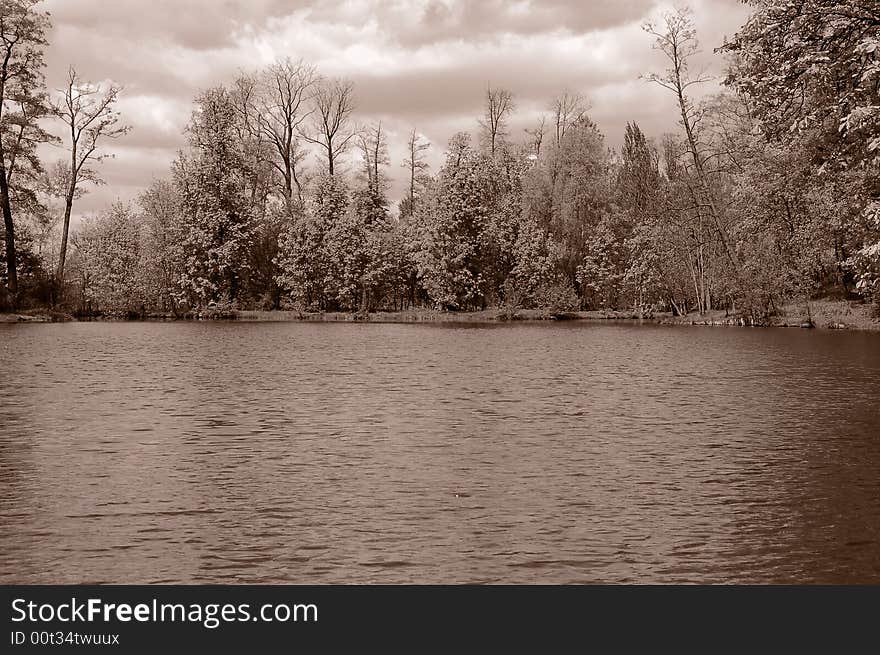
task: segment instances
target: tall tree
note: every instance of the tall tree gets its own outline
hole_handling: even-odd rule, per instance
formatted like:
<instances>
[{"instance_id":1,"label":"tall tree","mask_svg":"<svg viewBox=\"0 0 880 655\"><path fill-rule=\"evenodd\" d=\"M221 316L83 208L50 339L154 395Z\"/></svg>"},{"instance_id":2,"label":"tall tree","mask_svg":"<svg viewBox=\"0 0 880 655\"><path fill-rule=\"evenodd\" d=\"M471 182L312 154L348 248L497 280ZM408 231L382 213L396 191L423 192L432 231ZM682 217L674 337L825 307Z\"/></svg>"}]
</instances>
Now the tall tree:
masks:
<instances>
[{"instance_id":1,"label":"tall tree","mask_svg":"<svg viewBox=\"0 0 880 655\"><path fill-rule=\"evenodd\" d=\"M568 127L579 122L585 117L588 110L588 104L585 99L581 94L565 90L551 102L551 109L553 116L555 131L555 143L557 147L564 137Z\"/></svg>"},{"instance_id":2,"label":"tall tree","mask_svg":"<svg viewBox=\"0 0 880 655\"><path fill-rule=\"evenodd\" d=\"M547 119L546 115L542 115L533 128L524 129L528 138L527 145L530 157L537 160L541 155L541 150L546 132L546 125Z\"/></svg>"},{"instance_id":3,"label":"tall tree","mask_svg":"<svg viewBox=\"0 0 880 655\"><path fill-rule=\"evenodd\" d=\"M121 88L117 84L101 85L81 80L72 66L69 71L67 84L56 107L57 114L64 123L68 140L66 144L70 154L61 238L57 274L59 288L63 283L71 212L81 182L103 183L96 170L90 166L105 159L108 155L99 151L100 142L106 139L115 139L127 133L130 127L120 124L120 114L115 108Z\"/></svg>"},{"instance_id":4,"label":"tall tree","mask_svg":"<svg viewBox=\"0 0 880 655\"><path fill-rule=\"evenodd\" d=\"M491 218L491 208L487 200L491 193L492 181L486 173L492 160L487 154L481 155L471 147L469 134L457 133L450 141L444 165L439 172L435 191L430 203L421 204L419 215L426 227L425 241L420 257L420 266L426 289L437 305L452 309L484 307L487 296L486 259L486 240Z\"/></svg>"},{"instance_id":5,"label":"tall tree","mask_svg":"<svg viewBox=\"0 0 880 655\"><path fill-rule=\"evenodd\" d=\"M145 254L143 250L146 243L143 237L143 224L130 206L117 202L108 210L95 217L85 220L73 239L80 258L81 277L83 282L83 305L91 309L106 312L122 312L143 315L148 300L147 277L144 273Z\"/></svg>"},{"instance_id":6,"label":"tall tree","mask_svg":"<svg viewBox=\"0 0 880 655\"><path fill-rule=\"evenodd\" d=\"M720 212L709 178L706 167L708 156L699 140L697 131L700 118L700 110L689 95L690 88L710 81L703 73L691 74L689 69L692 59L700 50L691 10L686 7L681 7L672 12L664 13L662 25L647 23L642 28L655 38L654 46L664 54L670 65L662 74L652 73L647 76L649 80L674 93L679 109L681 126L684 130L689 153L693 164L697 188L694 204L698 214L702 215L702 209L706 210L722 245L735 277L741 282L740 265L721 219Z\"/></svg>"},{"instance_id":7,"label":"tall tree","mask_svg":"<svg viewBox=\"0 0 880 655\"><path fill-rule=\"evenodd\" d=\"M390 164L388 153L387 136L380 121L374 125L362 128L358 135L358 139L364 166L364 177L367 188L376 193L386 184L382 174L382 169Z\"/></svg>"},{"instance_id":8,"label":"tall tree","mask_svg":"<svg viewBox=\"0 0 880 655\"><path fill-rule=\"evenodd\" d=\"M313 98L314 111L312 133L301 133L306 140L316 145L322 150L327 162L327 173L332 176L336 173L338 159L345 151L356 134L351 128L351 119L354 109L354 87L351 81L337 79L319 82Z\"/></svg>"},{"instance_id":9,"label":"tall tree","mask_svg":"<svg viewBox=\"0 0 880 655\"><path fill-rule=\"evenodd\" d=\"M513 96L509 90L487 86L485 98L484 117L480 122L483 132L483 138L484 144L490 155L494 157L497 150L507 135L507 124L514 109Z\"/></svg>"},{"instance_id":10,"label":"tall tree","mask_svg":"<svg viewBox=\"0 0 880 655\"><path fill-rule=\"evenodd\" d=\"M286 290L296 305L305 310L326 310L334 307L334 303L352 289L344 289L340 279L340 272L348 255L346 246L352 242L346 238L348 231L345 227L349 206L349 192L343 176L323 174L316 181L313 194L306 212L290 221L281 234L279 251L277 259L280 270L277 281L280 287Z\"/></svg>"},{"instance_id":11,"label":"tall tree","mask_svg":"<svg viewBox=\"0 0 880 655\"><path fill-rule=\"evenodd\" d=\"M149 257L147 267L151 285L151 294L159 308L165 311L176 308L175 296L179 290L178 285L183 269L186 254L182 245L186 234L181 219L180 199L173 184L166 180L154 180L140 196L138 202L143 212L141 217L144 227L145 251Z\"/></svg>"},{"instance_id":12,"label":"tall tree","mask_svg":"<svg viewBox=\"0 0 880 655\"><path fill-rule=\"evenodd\" d=\"M364 166L362 177L364 186L355 193L355 205L357 213L367 226L384 222L387 217L387 204L386 191L388 184L385 168L391 163L388 154L387 138L382 125L379 121L374 125L362 129L358 136L359 145Z\"/></svg>"},{"instance_id":13,"label":"tall tree","mask_svg":"<svg viewBox=\"0 0 880 655\"><path fill-rule=\"evenodd\" d=\"M801 0L795 3L778 0L750 0L756 11L725 48L734 55L728 82L746 97L751 111L765 137L788 151L805 151L812 163L811 169L827 182L834 175L849 189L845 195L857 198L862 207L861 218L850 222L851 240L837 245L838 254L845 259L855 250L848 262L855 270L860 291L880 302L880 8L875 0Z\"/></svg>"},{"instance_id":14,"label":"tall tree","mask_svg":"<svg viewBox=\"0 0 880 655\"><path fill-rule=\"evenodd\" d=\"M50 26L48 13L35 10L39 0L0 0L0 209L3 215L7 289L15 305L19 293L15 224L13 218L13 205L26 191L25 181L30 174L39 172L40 165L36 152L37 145L51 138L40 126L38 121L49 112L45 94L43 72L44 63L43 51L47 43L45 35Z\"/></svg>"},{"instance_id":15,"label":"tall tree","mask_svg":"<svg viewBox=\"0 0 880 655\"><path fill-rule=\"evenodd\" d=\"M216 302L237 300L247 269L247 254L253 234L254 220L243 145L237 138L238 130L236 105L228 89L221 86L210 89L199 96L188 130L190 153L181 155L174 165L175 184L181 200L181 210L185 227L182 241L186 258L180 280L184 300L196 307Z\"/></svg>"},{"instance_id":16,"label":"tall tree","mask_svg":"<svg viewBox=\"0 0 880 655\"><path fill-rule=\"evenodd\" d=\"M431 144L427 141L413 128L407 140L407 156L401 165L407 169L409 181L408 195L405 199L405 205L402 204L401 215L413 216L416 210L417 187L423 186L429 165L426 160L425 155Z\"/></svg>"},{"instance_id":17,"label":"tall tree","mask_svg":"<svg viewBox=\"0 0 880 655\"><path fill-rule=\"evenodd\" d=\"M639 214L644 214L656 205L655 198L660 186L659 158L658 154L648 141L638 124L627 122L625 130L624 142L618 174L618 185L619 201L622 206Z\"/></svg>"},{"instance_id":18,"label":"tall tree","mask_svg":"<svg viewBox=\"0 0 880 655\"><path fill-rule=\"evenodd\" d=\"M317 78L314 67L300 60L296 61L287 58L277 61L260 74L257 106L259 125L273 147L275 156L271 164L281 176L283 196L288 205L295 200L300 208L303 204L303 184L297 167L305 155L300 145L300 132L306 120L312 115L313 109L309 108Z\"/></svg>"},{"instance_id":19,"label":"tall tree","mask_svg":"<svg viewBox=\"0 0 880 655\"><path fill-rule=\"evenodd\" d=\"M637 124L627 122L622 152L617 173L617 203L626 215L626 237L624 245L626 250L626 269L621 280L632 292L632 303L635 310L641 312L658 285L660 276L658 268L661 257L657 243L661 232L655 219L660 201L662 182L659 170L659 157L657 151L649 142Z\"/></svg>"}]
</instances>

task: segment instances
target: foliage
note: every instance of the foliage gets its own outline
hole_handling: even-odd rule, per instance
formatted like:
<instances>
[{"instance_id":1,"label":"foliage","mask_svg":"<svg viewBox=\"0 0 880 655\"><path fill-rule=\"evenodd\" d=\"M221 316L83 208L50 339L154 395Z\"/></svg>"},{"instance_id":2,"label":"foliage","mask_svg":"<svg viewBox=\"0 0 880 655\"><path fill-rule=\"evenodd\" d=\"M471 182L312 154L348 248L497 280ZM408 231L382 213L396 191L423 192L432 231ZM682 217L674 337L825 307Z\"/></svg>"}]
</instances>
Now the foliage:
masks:
<instances>
[{"instance_id":1,"label":"foliage","mask_svg":"<svg viewBox=\"0 0 880 655\"><path fill-rule=\"evenodd\" d=\"M236 114L229 91L222 86L209 90L200 96L188 130L192 154L182 154L174 164L174 180L185 222L182 241L186 259L178 283L180 287L179 298L192 306L202 307L226 297L234 301L241 291L243 278L248 267L247 252L251 244L254 218L248 201L243 143L237 138Z\"/></svg>"},{"instance_id":2,"label":"foliage","mask_svg":"<svg viewBox=\"0 0 880 655\"><path fill-rule=\"evenodd\" d=\"M646 77L674 93L679 131L650 139L636 123L627 123L620 150L610 150L581 93L564 89L548 106L548 115L532 117L521 143L514 133L513 93L488 84L482 114L473 126L480 140L460 132L448 142L443 163L435 172L428 167L429 143L413 129L402 162L407 178L402 198L394 198L387 170L392 164L385 125L356 123L354 84L322 77L306 62L284 59L199 94L187 131L188 145L174 162L169 179L152 182L134 207L115 205L79 227L69 285L91 310L121 312L176 312L217 307L366 312L420 305L449 310L541 308L553 314L585 309L691 312L721 308L757 318L775 313L787 302L830 293L880 299L880 39L873 3L862 0L753 0L754 13L723 50L730 59L725 91L710 96L694 92L708 78L691 68L699 45L692 15L684 7L645 27L668 62L665 70ZM41 69L48 20L30 0L4 0L3 34L27 26L30 40L10 55L18 74L7 83L0 116L3 180L8 181L0 263L18 262L26 295L45 296L48 269L56 252L51 234L60 220L50 198L64 197L67 217L82 180L92 179L98 137L123 134L114 106L118 86L102 89L70 79L66 114L76 130L77 116L96 117L82 128L78 164L43 170L38 145L49 138L39 125L47 109ZM6 266L4 303L20 301ZM308 154L319 155L310 169Z\"/></svg>"},{"instance_id":3,"label":"foliage","mask_svg":"<svg viewBox=\"0 0 880 655\"><path fill-rule=\"evenodd\" d=\"M83 304L93 311L103 310L130 313L142 313L147 301L147 292L144 271L146 253L143 249L142 226L131 207L117 203L104 213L83 223L76 235L76 245L80 259L78 272Z\"/></svg>"},{"instance_id":4,"label":"foliage","mask_svg":"<svg viewBox=\"0 0 880 655\"><path fill-rule=\"evenodd\" d=\"M800 153L810 175L810 192L829 208L838 260L846 253L845 264L855 275L857 289L868 297L876 295L880 232L876 217L880 186L880 29L876 3L859 0L756 1L754 13L726 48L735 56L728 81L748 99L758 130L784 150ZM830 198L823 190L835 189L856 200L861 217L854 217L848 203L826 202Z\"/></svg>"},{"instance_id":5,"label":"foliage","mask_svg":"<svg viewBox=\"0 0 880 655\"><path fill-rule=\"evenodd\" d=\"M51 27L48 13L37 10L37 0L0 0L0 210L3 216L3 228L0 235L3 245L3 279L6 289L4 303L14 306L19 303L20 295L18 280L18 254L16 246L16 215L38 209L34 180L44 170L38 154L39 145L54 140L42 125L42 121L50 112L43 74L46 34Z\"/></svg>"}]
</instances>

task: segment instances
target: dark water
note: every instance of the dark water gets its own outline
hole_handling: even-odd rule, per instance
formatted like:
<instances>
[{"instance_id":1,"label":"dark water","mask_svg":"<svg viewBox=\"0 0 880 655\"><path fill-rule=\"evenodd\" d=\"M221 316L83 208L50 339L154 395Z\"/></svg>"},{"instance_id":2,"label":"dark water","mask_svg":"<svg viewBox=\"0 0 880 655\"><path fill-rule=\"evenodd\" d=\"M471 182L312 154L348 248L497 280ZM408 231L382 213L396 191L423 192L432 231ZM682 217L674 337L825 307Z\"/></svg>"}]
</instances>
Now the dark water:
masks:
<instances>
[{"instance_id":1,"label":"dark water","mask_svg":"<svg viewBox=\"0 0 880 655\"><path fill-rule=\"evenodd\" d=\"M545 582L880 582L880 335L792 330L574 325L456 326L315 324L93 324L0 326L0 582L70 582Z\"/></svg>"}]
</instances>

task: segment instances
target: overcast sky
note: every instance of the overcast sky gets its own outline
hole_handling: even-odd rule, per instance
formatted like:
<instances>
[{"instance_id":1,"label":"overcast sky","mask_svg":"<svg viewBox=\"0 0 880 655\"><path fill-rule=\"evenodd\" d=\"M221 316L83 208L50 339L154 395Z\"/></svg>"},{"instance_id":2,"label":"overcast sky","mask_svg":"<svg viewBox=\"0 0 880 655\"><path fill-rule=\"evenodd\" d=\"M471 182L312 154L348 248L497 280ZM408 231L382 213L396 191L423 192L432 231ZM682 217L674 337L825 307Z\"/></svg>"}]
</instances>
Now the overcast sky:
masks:
<instances>
[{"instance_id":1,"label":"overcast sky","mask_svg":"<svg viewBox=\"0 0 880 655\"><path fill-rule=\"evenodd\" d=\"M185 146L184 128L198 90L233 80L239 70L255 70L281 57L304 58L327 76L346 76L355 82L358 121L382 120L390 136L394 199L400 198L404 171L400 168L406 135L413 126L434 144L431 162L436 170L448 138L459 129L475 132L487 82L513 91L517 109L510 136L518 139L562 89L580 92L590 100L591 114L613 147L621 143L625 122L635 119L650 137L675 129L674 99L661 89L639 79L640 73L663 69L663 61L639 26L669 8L669 3L631 0L206 0L47 0L43 5L52 15L53 29L47 54L47 81L51 89L60 88L70 64L87 80L113 80L125 86L119 107L132 132L107 146L116 156L100 164L107 185L80 199L76 214L97 212L115 199L131 199L155 177L165 177L178 148ZM706 59L743 21L748 11L738 0L695 0L692 5ZM720 74L723 62L716 60L713 69Z\"/></svg>"}]
</instances>

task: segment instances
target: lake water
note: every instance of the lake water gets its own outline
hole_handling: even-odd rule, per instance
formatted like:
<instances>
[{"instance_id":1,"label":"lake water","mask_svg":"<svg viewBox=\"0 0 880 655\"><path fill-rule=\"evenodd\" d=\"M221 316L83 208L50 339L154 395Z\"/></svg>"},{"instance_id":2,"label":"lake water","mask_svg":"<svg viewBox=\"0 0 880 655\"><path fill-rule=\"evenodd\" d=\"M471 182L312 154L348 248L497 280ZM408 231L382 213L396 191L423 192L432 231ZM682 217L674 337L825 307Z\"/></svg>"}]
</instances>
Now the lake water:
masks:
<instances>
[{"instance_id":1,"label":"lake water","mask_svg":"<svg viewBox=\"0 0 880 655\"><path fill-rule=\"evenodd\" d=\"M880 334L786 330L607 325L603 324L425 325L270 323L78 323L55 325L0 325L0 583L317 583L880 582Z\"/></svg>"}]
</instances>

